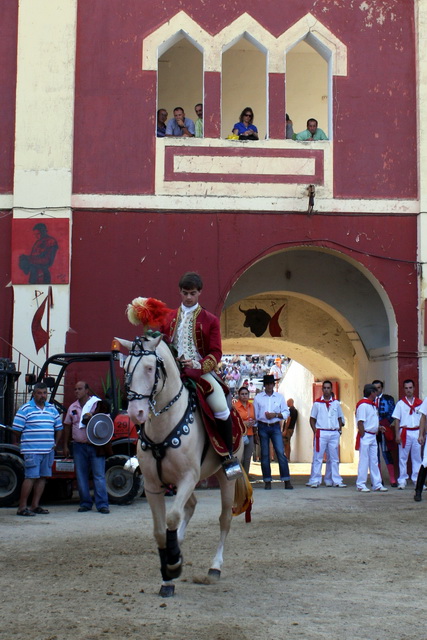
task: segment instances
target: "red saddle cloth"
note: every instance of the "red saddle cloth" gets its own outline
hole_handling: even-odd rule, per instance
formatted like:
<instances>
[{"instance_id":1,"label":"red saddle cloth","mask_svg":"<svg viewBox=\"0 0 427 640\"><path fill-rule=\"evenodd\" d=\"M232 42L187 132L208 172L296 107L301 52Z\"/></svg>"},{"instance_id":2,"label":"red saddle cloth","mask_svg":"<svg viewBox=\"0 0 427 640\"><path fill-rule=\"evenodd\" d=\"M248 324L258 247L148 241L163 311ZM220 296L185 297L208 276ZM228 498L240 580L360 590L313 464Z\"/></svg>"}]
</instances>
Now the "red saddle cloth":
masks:
<instances>
[{"instance_id":1,"label":"red saddle cloth","mask_svg":"<svg viewBox=\"0 0 427 640\"><path fill-rule=\"evenodd\" d=\"M216 422L211 409L208 404L206 398L212 391L211 384L200 377L196 385L198 407L202 416L206 432L214 449L219 455L224 456L228 454L227 448L217 430ZM230 410L232 419L233 447L233 454L238 450L245 431L245 427L239 413L232 407ZM225 388L227 393L229 393L228 388Z\"/></svg>"}]
</instances>

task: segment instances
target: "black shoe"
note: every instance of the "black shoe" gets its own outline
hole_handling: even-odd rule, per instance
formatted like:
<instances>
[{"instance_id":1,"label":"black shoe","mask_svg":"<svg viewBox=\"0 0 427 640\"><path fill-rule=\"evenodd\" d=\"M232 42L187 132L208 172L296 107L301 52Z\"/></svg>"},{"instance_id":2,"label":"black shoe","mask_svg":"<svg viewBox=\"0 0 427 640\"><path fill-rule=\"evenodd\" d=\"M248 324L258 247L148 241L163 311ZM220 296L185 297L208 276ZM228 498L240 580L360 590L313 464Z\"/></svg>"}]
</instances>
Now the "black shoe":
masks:
<instances>
[{"instance_id":1,"label":"black shoe","mask_svg":"<svg viewBox=\"0 0 427 640\"><path fill-rule=\"evenodd\" d=\"M416 492L414 496L414 501L419 502L423 501L422 500L422 494L420 492Z\"/></svg>"},{"instance_id":2,"label":"black shoe","mask_svg":"<svg viewBox=\"0 0 427 640\"><path fill-rule=\"evenodd\" d=\"M271 490L271 481L266 481L265 484L264 489L267 490Z\"/></svg>"},{"instance_id":3,"label":"black shoe","mask_svg":"<svg viewBox=\"0 0 427 640\"><path fill-rule=\"evenodd\" d=\"M288 481L284 481L284 489L287 490L293 490L294 487L292 485L289 479Z\"/></svg>"},{"instance_id":4,"label":"black shoe","mask_svg":"<svg viewBox=\"0 0 427 640\"><path fill-rule=\"evenodd\" d=\"M393 482L392 484L391 482L391 486L392 488L396 488L398 487L398 483L397 482Z\"/></svg>"},{"instance_id":5,"label":"black shoe","mask_svg":"<svg viewBox=\"0 0 427 640\"><path fill-rule=\"evenodd\" d=\"M87 507L83 506L79 507L78 511L79 513L91 511L91 509Z\"/></svg>"},{"instance_id":6,"label":"black shoe","mask_svg":"<svg viewBox=\"0 0 427 640\"><path fill-rule=\"evenodd\" d=\"M102 514L109 514L110 512L109 508L105 507L103 507L99 509L98 512Z\"/></svg>"}]
</instances>

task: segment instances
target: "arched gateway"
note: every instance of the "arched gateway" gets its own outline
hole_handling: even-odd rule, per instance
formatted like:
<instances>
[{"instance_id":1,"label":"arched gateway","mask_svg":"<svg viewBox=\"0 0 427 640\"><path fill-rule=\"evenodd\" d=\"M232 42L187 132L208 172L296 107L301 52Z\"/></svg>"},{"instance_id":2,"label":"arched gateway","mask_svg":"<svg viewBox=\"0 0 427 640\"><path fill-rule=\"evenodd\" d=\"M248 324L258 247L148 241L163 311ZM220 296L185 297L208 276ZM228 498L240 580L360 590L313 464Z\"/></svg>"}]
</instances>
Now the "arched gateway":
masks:
<instances>
[{"instance_id":1,"label":"arched gateway","mask_svg":"<svg viewBox=\"0 0 427 640\"><path fill-rule=\"evenodd\" d=\"M224 353L284 353L298 364L292 365L285 388L285 395L295 399L300 411L300 429L295 441L295 456L298 461L309 461L311 454L311 438L308 420L312 399L312 381L328 378L339 382L339 393L346 419L347 427L343 434L341 449L341 461L351 462L354 455L354 407L366 382L378 377L385 380L387 389L396 395L398 383L397 368L397 340L395 315L387 295L380 284L361 264L337 251L301 246L270 254L254 263L235 282L228 294L221 317Z\"/></svg>"}]
</instances>

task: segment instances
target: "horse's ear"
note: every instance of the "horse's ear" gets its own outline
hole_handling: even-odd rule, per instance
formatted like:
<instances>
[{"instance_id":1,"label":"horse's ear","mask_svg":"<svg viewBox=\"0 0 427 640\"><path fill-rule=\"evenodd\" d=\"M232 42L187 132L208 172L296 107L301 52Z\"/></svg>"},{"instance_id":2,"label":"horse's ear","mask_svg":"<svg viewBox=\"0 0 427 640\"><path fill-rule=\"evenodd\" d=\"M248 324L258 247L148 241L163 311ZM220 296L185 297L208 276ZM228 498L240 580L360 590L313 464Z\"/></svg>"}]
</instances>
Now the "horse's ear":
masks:
<instances>
[{"instance_id":1,"label":"horse's ear","mask_svg":"<svg viewBox=\"0 0 427 640\"><path fill-rule=\"evenodd\" d=\"M132 346L132 342L130 341L119 338L115 338L121 345L130 351Z\"/></svg>"},{"instance_id":2,"label":"horse's ear","mask_svg":"<svg viewBox=\"0 0 427 640\"><path fill-rule=\"evenodd\" d=\"M149 333L144 336L145 340L150 343L150 348L154 349L155 350L162 340L163 336L163 334L157 331L155 332Z\"/></svg>"}]
</instances>

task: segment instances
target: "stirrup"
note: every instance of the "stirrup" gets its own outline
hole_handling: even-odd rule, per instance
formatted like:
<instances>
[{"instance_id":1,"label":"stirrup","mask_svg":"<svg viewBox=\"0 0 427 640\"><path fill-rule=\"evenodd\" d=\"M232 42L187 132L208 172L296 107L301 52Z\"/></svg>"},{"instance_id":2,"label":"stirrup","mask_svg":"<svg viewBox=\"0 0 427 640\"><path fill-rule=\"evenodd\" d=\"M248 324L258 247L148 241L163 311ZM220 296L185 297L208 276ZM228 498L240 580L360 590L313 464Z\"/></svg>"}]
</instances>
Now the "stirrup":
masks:
<instances>
[{"instance_id":1,"label":"stirrup","mask_svg":"<svg viewBox=\"0 0 427 640\"><path fill-rule=\"evenodd\" d=\"M226 476L227 480L234 480L238 478L243 476L242 468L238 459L234 456L230 456L225 458L222 463L222 467Z\"/></svg>"}]
</instances>

